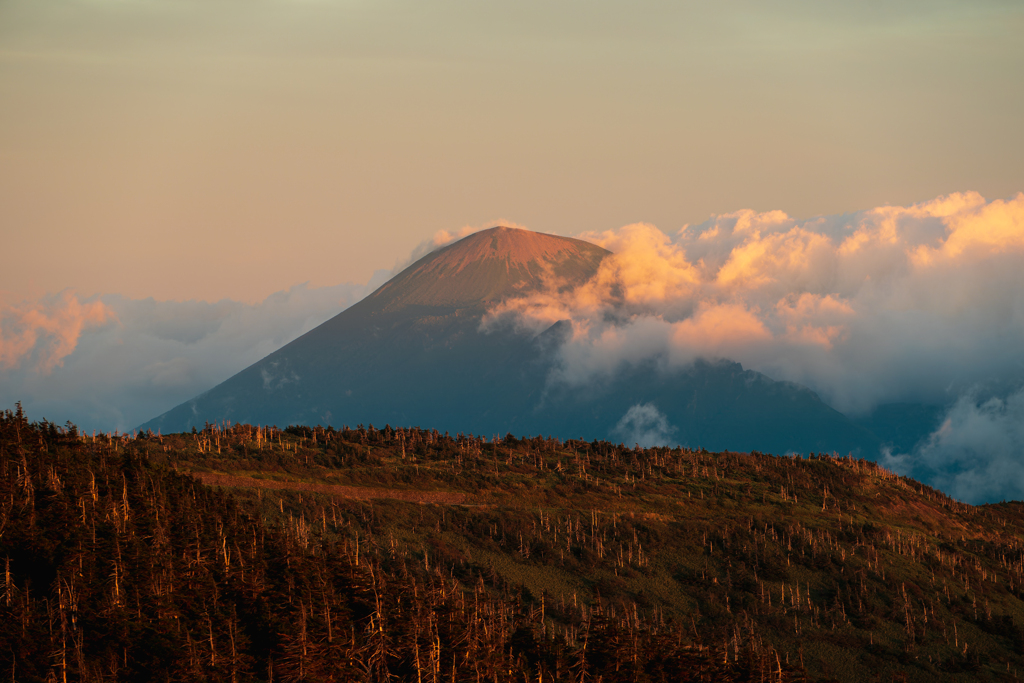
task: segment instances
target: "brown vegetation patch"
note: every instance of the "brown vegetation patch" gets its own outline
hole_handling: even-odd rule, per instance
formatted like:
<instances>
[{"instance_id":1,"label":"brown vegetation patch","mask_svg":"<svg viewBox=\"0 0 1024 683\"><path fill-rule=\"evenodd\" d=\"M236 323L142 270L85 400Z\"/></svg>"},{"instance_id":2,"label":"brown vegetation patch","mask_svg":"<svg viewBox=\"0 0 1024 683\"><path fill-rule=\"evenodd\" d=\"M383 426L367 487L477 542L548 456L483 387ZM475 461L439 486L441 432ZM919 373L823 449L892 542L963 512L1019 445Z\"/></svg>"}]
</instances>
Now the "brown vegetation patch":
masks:
<instances>
[{"instance_id":1,"label":"brown vegetation patch","mask_svg":"<svg viewBox=\"0 0 1024 683\"><path fill-rule=\"evenodd\" d=\"M192 475L207 485L241 488L251 488L306 491L331 495L345 498L362 500L377 499L389 499L421 503L455 505L464 504L467 500L466 494L457 492L443 491L426 491L404 490L309 483L305 482L272 480L221 474L200 472L193 472Z\"/></svg>"}]
</instances>

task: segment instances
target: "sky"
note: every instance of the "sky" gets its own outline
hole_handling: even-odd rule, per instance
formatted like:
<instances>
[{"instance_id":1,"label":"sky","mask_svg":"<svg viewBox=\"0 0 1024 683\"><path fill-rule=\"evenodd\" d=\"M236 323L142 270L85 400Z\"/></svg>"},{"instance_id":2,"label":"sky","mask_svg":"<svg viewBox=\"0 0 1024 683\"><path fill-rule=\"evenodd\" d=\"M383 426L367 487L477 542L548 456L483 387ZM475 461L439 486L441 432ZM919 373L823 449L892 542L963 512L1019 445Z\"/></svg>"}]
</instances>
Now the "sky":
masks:
<instances>
[{"instance_id":1,"label":"sky","mask_svg":"<svg viewBox=\"0 0 1024 683\"><path fill-rule=\"evenodd\" d=\"M1024 92L1024 5L1018 2L450 2L428 3L313 0L0 0L0 403L24 400L32 418L71 419L88 430L128 429L205 390L356 302L411 259L472 230L501 223L589 239L617 252L597 279L570 299L542 294L492 312L491 324L542 325L556 314L573 320L575 338L564 348L559 380L573 383L649 358L680 365L699 355L725 356L777 378L805 383L843 412L859 416L888 401L923 401L947 406L942 428L910 453L882 453L879 459L973 501L1024 496L1024 300ZM673 431L653 406L641 405L619 427L667 438Z\"/></svg>"},{"instance_id":2,"label":"sky","mask_svg":"<svg viewBox=\"0 0 1024 683\"><path fill-rule=\"evenodd\" d=\"M976 191L988 198L1007 198L1020 191L1024 168L1024 91L1017 83L1024 70L1024 7L1018 2L516 2L363 2L356 0L2 0L0 14L0 223L7 257L0 273L0 300L12 303L72 288L85 296L114 293L138 299L257 302L305 281L315 287L364 282L436 232L509 220L539 231L569 235L646 221L668 232L738 209L774 210L803 218L891 204L904 206L953 192Z\"/></svg>"}]
</instances>

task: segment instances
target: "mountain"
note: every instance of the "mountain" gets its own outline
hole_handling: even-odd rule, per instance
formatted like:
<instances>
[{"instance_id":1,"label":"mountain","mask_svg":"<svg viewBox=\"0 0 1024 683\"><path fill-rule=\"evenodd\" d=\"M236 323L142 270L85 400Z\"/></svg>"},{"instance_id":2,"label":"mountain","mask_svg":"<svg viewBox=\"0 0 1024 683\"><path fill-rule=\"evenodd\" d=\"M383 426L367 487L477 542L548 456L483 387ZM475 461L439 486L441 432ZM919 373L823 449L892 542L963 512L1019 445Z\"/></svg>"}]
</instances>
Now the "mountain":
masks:
<instances>
[{"instance_id":1,"label":"mountain","mask_svg":"<svg viewBox=\"0 0 1024 683\"><path fill-rule=\"evenodd\" d=\"M540 288L547 278L561 278L569 287L589 279L609 252L587 242L500 227L478 232L421 258L360 302L204 394L142 426L154 430L177 431L225 420L267 424L363 423L386 424L438 423L457 431L513 430L525 402L536 401L544 383L535 341L529 336L480 333L478 325L488 306L508 297Z\"/></svg>"},{"instance_id":2,"label":"mountain","mask_svg":"<svg viewBox=\"0 0 1024 683\"><path fill-rule=\"evenodd\" d=\"M559 322L538 336L509 330L486 333L479 328L486 310L505 299L547 287L575 288L594 276L608 251L584 241L497 226L469 236L421 258L363 300L207 392L146 423L140 428L170 433L225 421L265 424L434 425L444 430L482 434L541 433L569 437L635 439L635 429L619 425L631 408L650 404L666 418L665 437L680 444L717 449L814 452L825 451L876 453L881 442L871 431L851 422L803 386L777 381L728 361L704 361L671 373L651 366L631 368L584 388L561 386L547 381L567 326Z\"/></svg>"},{"instance_id":3,"label":"mountain","mask_svg":"<svg viewBox=\"0 0 1024 683\"><path fill-rule=\"evenodd\" d=\"M910 453L919 442L933 433L941 426L942 419L951 406L919 403L889 403L880 405L866 415L855 418L855 423L879 437L883 444L895 453Z\"/></svg>"}]
</instances>

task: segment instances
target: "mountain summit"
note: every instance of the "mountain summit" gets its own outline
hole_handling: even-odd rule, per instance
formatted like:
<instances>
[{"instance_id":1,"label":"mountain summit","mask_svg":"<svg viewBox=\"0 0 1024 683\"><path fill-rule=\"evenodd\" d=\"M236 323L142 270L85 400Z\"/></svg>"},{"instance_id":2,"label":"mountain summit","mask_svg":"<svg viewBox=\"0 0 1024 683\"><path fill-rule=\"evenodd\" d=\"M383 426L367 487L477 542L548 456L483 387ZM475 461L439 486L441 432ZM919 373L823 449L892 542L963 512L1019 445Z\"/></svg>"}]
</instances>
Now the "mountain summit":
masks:
<instances>
[{"instance_id":1,"label":"mountain summit","mask_svg":"<svg viewBox=\"0 0 1024 683\"><path fill-rule=\"evenodd\" d=\"M594 274L602 259L611 252L584 241L507 227L493 227L473 234L429 254L419 260L367 297L367 302L380 305L382 311L396 311L409 306L469 307L474 308L485 307L506 298L539 288L553 278L570 285L583 283Z\"/></svg>"},{"instance_id":2,"label":"mountain summit","mask_svg":"<svg viewBox=\"0 0 1024 683\"><path fill-rule=\"evenodd\" d=\"M728 361L703 361L673 372L652 364L630 367L583 388L562 386L550 379L560 362L561 323L537 336L506 328L488 333L480 329L485 312L503 300L545 287L574 288L592 278L609 252L585 241L497 226L466 237L422 257L363 300L207 392L141 426L170 433L227 420L255 424L367 424L401 426L430 425L453 432L539 434L650 443L652 423L659 440L719 450L878 452L878 439L821 401L812 391L794 384L776 381Z\"/></svg>"}]
</instances>

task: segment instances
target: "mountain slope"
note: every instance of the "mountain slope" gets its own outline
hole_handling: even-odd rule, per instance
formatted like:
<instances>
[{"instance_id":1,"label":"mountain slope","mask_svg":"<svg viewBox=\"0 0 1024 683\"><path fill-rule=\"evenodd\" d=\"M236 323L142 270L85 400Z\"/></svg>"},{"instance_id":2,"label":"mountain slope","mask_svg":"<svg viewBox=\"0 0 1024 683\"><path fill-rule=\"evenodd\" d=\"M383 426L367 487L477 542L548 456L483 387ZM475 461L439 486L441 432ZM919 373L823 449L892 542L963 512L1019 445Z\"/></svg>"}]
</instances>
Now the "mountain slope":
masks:
<instances>
[{"instance_id":1,"label":"mountain slope","mask_svg":"<svg viewBox=\"0 0 1024 683\"><path fill-rule=\"evenodd\" d=\"M880 442L871 432L850 422L803 387L770 379L730 362L703 362L671 373L651 367L630 368L613 377L578 388L548 383L564 330L559 323L537 337L507 329L485 334L480 328L484 312L502 300L545 287L575 288L595 274L608 251L583 241L500 227L478 232L419 259L365 299L223 383L141 426L167 434L226 420L259 424L318 424L433 425L446 430L487 434L542 433L569 437L635 439L632 430L616 428L632 407L650 404L667 419L666 439L691 446L784 452L830 451L876 453Z\"/></svg>"},{"instance_id":2,"label":"mountain slope","mask_svg":"<svg viewBox=\"0 0 1024 683\"><path fill-rule=\"evenodd\" d=\"M88 436L47 423L30 424L19 411L0 413L0 555L6 563L0 622L0 669L16 681L383 680L672 682L697 681L1012 681L1024 667L1024 506L1017 502L973 507L860 459L823 457L799 458L537 438L488 439L416 429L207 428L196 434L126 437Z\"/></svg>"},{"instance_id":3,"label":"mountain slope","mask_svg":"<svg viewBox=\"0 0 1024 683\"><path fill-rule=\"evenodd\" d=\"M588 385L585 389L549 388L535 423L542 433L590 435L643 445L643 426L615 429L633 406L651 406L665 417L667 429L662 442L718 450L760 451L783 454L789 452L833 452L872 455L879 450L876 436L824 403L813 391L794 383L777 381L730 361L696 361L692 366L673 371L666 371L651 364L621 372L610 382Z\"/></svg>"}]
</instances>

